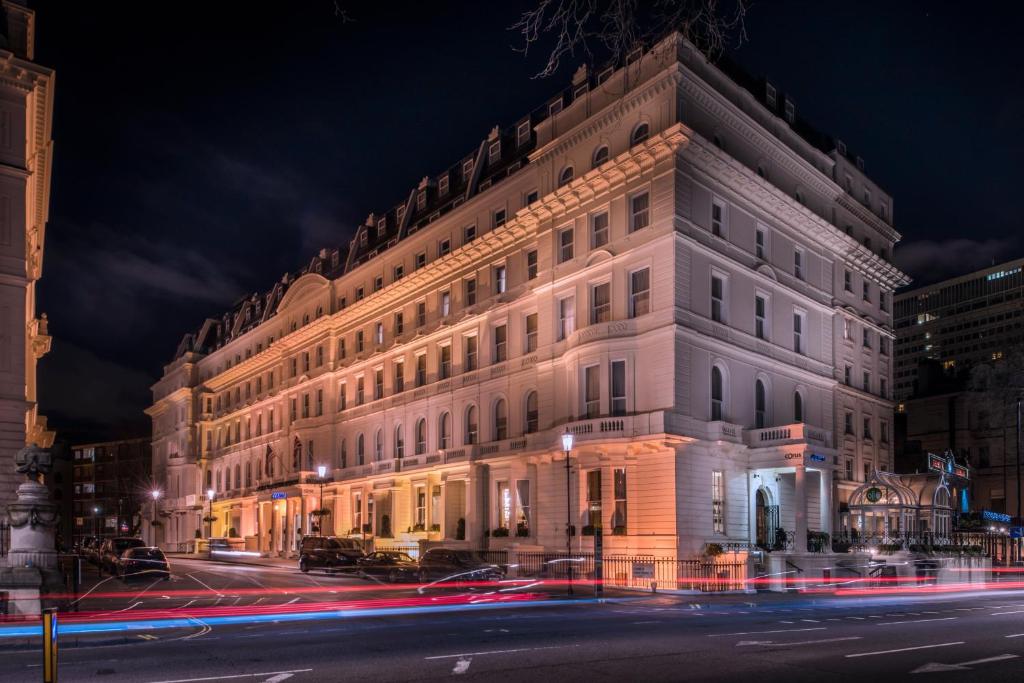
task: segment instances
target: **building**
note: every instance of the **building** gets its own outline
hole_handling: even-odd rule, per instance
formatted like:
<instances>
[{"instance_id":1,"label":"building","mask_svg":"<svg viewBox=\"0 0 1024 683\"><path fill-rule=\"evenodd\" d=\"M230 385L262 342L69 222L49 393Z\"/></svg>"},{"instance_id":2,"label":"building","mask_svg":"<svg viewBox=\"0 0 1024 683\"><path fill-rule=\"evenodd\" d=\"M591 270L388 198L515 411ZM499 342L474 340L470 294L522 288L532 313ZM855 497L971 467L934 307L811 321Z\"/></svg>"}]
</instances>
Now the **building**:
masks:
<instances>
[{"instance_id":1,"label":"building","mask_svg":"<svg viewBox=\"0 0 1024 683\"><path fill-rule=\"evenodd\" d=\"M1024 340L1024 259L1017 259L924 287L903 291L894 298L894 314L897 337L896 349L895 392L897 400L903 401L917 394L935 393L927 387L918 385L929 380L921 375L930 365L938 365L950 375L964 375L972 366L1001 358L1013 347L1021 347Z\"/></svg>"},{"instance_id":2,"label":"building","mask_svg":"<svg viewBox=\"0 0 1024 683\"><path fill-rule=\"evenodd\" d=\"M154 489L151 471L152 463L150 438L130 439L73 446L73 540L75 544L87 536L137 535L143 529L142 518L146 519L146 527L155 518L150 492Z\"/></svg>"},{"instance_id":3,"label":"building","mask_svg":"<svg viewBox=\"0 0 1024 683\"><path fill-rule=\"evenodd\" d=\"M46 317L36 314L35 284L42 274L44 237L48 214L52 155L52 124L54 72L33 62L35 30L34 13L15 0L1 0L0 5L0 101L0 515L4 516L20 481L13 464L14 454L31 442L50 448L55 435L48 430L45 417L38 414L36 399L36 363L50 348Z\"/></svg>"},{"instance_id":4,"label":"building","mask_svg":"<svg viewBox=\"0 0 1024 683\"><path fill-rule=\"evenodd\" d=\"M889 261L896 234L891 198L864 174L864 162L799 119L792 100L770 83L749 78L724 61L715 66L675 35L617 68L577 72L570 87L507 129L496 128L453 167L423 179L399 204L369 216L346 249L323 250L303 268L184 337L153 391L153 469L163 488L164 543L173 546L200 534L233 535L251 551L288 555L322 517L327 532L476 547L565 548L568 511L573 547L590 548L594 534L602 533L605 552L691 557L713 543L740 552L789 532L794 553L806 552L807 531L830 531L848 519L837 506L873 469L890 467L891 291L907 279ZM574 435L568 486L561 436ZM321 501L317 466L328 470Z\"/></svg>"}]
</instances>

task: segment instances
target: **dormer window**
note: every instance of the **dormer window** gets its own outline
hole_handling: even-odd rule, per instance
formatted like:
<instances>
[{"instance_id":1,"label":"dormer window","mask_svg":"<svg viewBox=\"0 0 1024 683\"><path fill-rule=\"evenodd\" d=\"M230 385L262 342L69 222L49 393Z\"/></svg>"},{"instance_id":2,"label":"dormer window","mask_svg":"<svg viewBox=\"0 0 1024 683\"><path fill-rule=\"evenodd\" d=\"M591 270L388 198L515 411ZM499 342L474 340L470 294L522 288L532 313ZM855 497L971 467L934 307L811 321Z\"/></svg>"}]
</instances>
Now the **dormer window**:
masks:
<instances>
[{"instance_id":1,"label":"dormer window","mask_svg":"<svg viewBox=\"0 0 1024 683\"><path fill-rule=\"evenodd\" d=\"M469 182L473 172L473 160L474 159L470 158L463 161L462 166L462 175L464 181Z\"/></svg>"},{"instance_id":2,"label":"dormer window","mask_svg":"<svg viewBox=\"0 0 1024 683\"><path fill-rule=\"evenodd\" d=\"M842 140L837 140L836 143L837 152L842 156L845 156L847 153L847 148L845 144Z\"/></svg>"},{"instance_id":3,"label":"dormer window","mask_svg":"<svg viewBox=\"0 0 1024 683\"><path fill-rule=\"evenodd\" d=\"M398 224L401 225L404 219L405 213L405 205L398 207L396 211L396 216Z\"/></svg>"},{"instance_id":4,"label":"dormer window","mask_svg":"<svg viewBox=\"0 0 1024 683\"><path fill-rule=\"evenodd\" d=\"M563 100L561 96L559 98L553 101L549 104L548 111L549 116L554 116L560 112L563 108Z\"/></svg>"},{"instance_id":5,"label":"dormer window","mask_svg":"<svg viewBox=\"0 0 1024 683\"><path fill-rule=\"evenodd\" d=\"M499 162L501 157L501 145L499 140L490 144L488 150L488 164L493 165Z\"/></svg>"},{"instance_id":6,"label":"dormer window","mask_svg":"<svg viewBox=\"0 0 1024 683\"><path fill-rule=\"evenodd\" d=\"M791 124L795 123L795 106L793 102L787 98L785 101L784 112L784 117L787 122Z\"/></svg>"},{"instance_id":7,"label":"dormer window","mask_svg":"<svg viewBox=\"0 0 1024 683\"><path fill-rule=\"evenodd\" d=\"M607 145L602 145L598 147L593 156L592 167L597 168L608 160L609 156L609 149Z\"/></svg>"},{"instance_id":8,"label":"dormer window","mask_svg":"<svg viewBox=\"0 0 1024 683\"><path fill-rule=\"evenodd\" d=\"M438 190L439 196L447 196L449 189L449 178L447 174L446 174L440 178L438 182Z\"/></svg>"},{"instance_id":9,"label":"dormer window","mask_svg":"<svg viewBox=\"0 0 1024 683\"><path fill-rule=\"evenodd\" d=\"M631 136L631 146L639 144L642 142L646 141L649 136L649 125L646 123L640 123L634 130Z\"/></svg>"},{"instance_id":10,"label":"dormer window","mask_svg":"<svg viewBox=\"0 0 1024 683\"><path fill-rule=\"evenodd\" d=\"M777 89L770 83L766 83L766 100L767 106L773 110L777 108Z\"/></svg>"},{"instance_id":11,"label":"dormer window","mask_svg":"<svg viewBox=\"0 0 1024 683\"><path fill-rule=\"evenodd\" d=\"M569 167L564 168L560 174L559 177L558 187L562 187L568 184L573 180L574 174L574 170L572 166L567 166Z\"/></svg>"},{"instance_id":12,"label":"dormer window","mask_svg":"<svg viewBox=\"0 0 1024 683\"><path fill-rule=\"evenodd\" d=\"M422 210L426 207L427 199L427 194L426 190L420 190L417 195L416 205L418 210Z\"/></svg>"},{"instance_id":13,"label":"dormer window","mask_svg":"<svg viewBox=\"0 0 1024 683\"><path fill-rule=\"evenodd\" d=\"M386 218L382 218L377 221L377 234L378 238L384 236L387 230L387 223Z\"/></svg>"},{"instance_id":14,"label":"dormer window","mask_svg":"<svg viewBox=\"0 0 1024 683\"><path fill-rule=\"evenodd\" d=\"M368 243L368 231L365 227L364 229L360 231L360 247L366 247Z\"/></svg>"},{"instance_id":15,"label":"dormer window","mask_svg":"<svg viewBox=\"0 0 1024 683\"><path fill-rule=\"evenodd\" d=\"M522 146L528 144L531 138L531 127L529 119L518 123L516 133L516 142L517 146Z\"/></svg>"}]
</instances>

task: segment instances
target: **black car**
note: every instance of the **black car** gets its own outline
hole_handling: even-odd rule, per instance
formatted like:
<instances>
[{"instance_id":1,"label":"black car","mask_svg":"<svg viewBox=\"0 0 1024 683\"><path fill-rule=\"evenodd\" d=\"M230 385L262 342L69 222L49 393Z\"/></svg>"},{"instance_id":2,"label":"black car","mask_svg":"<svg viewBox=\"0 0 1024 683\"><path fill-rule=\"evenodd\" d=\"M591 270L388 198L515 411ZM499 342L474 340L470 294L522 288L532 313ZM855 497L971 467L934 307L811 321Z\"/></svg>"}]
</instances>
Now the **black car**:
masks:
<instances>
[{"instance_id":1,"label":"black car","mask_svg":"<svg viewBox=\"0 0 1024 683\"><path fill-rule=\"evenodd\" d=\"M361 574L393 583L409 581L415 581L419 573L419 564L404 552L390 551L377 551L356 560L358 570Z\"/></svg>"},{"instance_id":2,"label":"black car","mask_svg":"<svg viewBox=\"0 0 1024 683\"><path fill-rule=\"evenodd\" d=\"M141 538L127 537L115 537L104 540L98 553L98 565L101 575L104 571L108 571L112 574L117 571L117 562L123 553L128 549L146 546L145 542Z\"/></svg>"},{"instance_id":3,"label":"black car","mask_svg":"<svg viewBox=\"0 0 1024 683\"><path fill-rule=\"evenodd\" d=\"M432 548L427 551L419 561L419 582L456 581L496 581L502 579L504 574L500 566L488 562L474 552L467 550L457 550L441 548Z\"/></svg>"},{"instance_id":4,"label":"black car","mask_svg":"<svg viewBox=\"0 0 1024 683\"><path fill-rule=\"evenodd\" d=\"M352 570L356 568L358 559L364 557L364 553L359 542L353 539L329 536L308 536L303 538L300 546L299 567L300 571L307 572L311 569L318 568L333 570Z\"/></svg>"},{"instance_id":5,"label":"black car","mask_svg":"<svg viewBox=\"0 0 1024 683\"><path fill-rule=\"evenodd\" d=\"M116 573L120 578L125 579L135 575L140 575L144 578L162 578L166 581L170 579L169 563L161 550L156 547L134 547L123 552L116 562Z\"/></svg>"}]
</instances>

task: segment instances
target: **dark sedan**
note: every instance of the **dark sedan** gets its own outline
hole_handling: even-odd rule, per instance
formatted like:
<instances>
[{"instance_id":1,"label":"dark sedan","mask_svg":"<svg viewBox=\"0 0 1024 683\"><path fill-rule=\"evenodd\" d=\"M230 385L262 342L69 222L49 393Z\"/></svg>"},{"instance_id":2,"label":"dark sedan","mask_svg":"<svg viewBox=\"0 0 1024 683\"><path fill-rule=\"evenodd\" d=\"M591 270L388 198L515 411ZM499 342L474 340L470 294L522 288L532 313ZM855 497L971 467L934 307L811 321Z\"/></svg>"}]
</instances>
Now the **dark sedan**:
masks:
<instances>
[{"instance_id":1,"label":"dark sedan","mask_svg":"<svg viewBox=\"0 0 1024 683\"><path fill-rule=\"evenodd\" d=\"M126 580L130 577L137 576L156 578L170 579L169 563L161 550L155 547L136 547L125 550L116 562L116 574L121 578Z\"/></svg>"},{"instance_id":2,"label":"dark sedan","mask_svg":"<svg viewBox=\"0 0 1024 683\"><path fill-rule=\"evenodd\" d=\"M359 573L365 576L387 581L392 583L416 581L419 571L419 564L404 552L388 551L378 551L358 559L356 562Z\"/></svg>"},{"instance_id":3,"label":"dark sedan","mask_svg":"<svg viewBox=\"0 0 1024 683\"><path fill-rule=\"evenodd\" d=\"M431 548L424 554L419 563L419 580L424 583L442 581L497 581L503 579L504 573L499 566L488 562L479 555L471 551L440 548Z\"/></svg>"}]
</instances>

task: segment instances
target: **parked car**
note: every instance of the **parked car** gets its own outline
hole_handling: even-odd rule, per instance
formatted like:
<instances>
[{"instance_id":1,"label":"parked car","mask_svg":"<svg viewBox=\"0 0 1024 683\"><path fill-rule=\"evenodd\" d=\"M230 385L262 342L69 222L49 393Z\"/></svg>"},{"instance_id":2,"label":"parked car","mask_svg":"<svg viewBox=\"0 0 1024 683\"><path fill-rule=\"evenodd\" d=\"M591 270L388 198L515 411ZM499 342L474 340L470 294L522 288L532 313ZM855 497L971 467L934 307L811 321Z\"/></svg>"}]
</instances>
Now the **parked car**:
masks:
<instances>
[{"instance_id":1,"label":"parked car","mask_svg":"<svg viewBox=\"0 0 1024 683\"><path fill-rule=\"evenodd\" d=\"M130 576L141 575L145 577L170 579L169 563L160 548L140 546L127 549L117 559L115 573L121 578L127 580Z\"/></svg>"},{"instance_id":2,"label":"parked car","mask_svg":"<svg viewBox=\"0 0 1024 683\"><path fill-rule=\"evenodd\" d=\"M95 536L84 538L80 545L79 554L83 556L85 560L95 565L98 564L98 552L102 539Z\"/></svg>"},{"instance_id":3,"label":"parked car","mask_svg":"<svg viewBox=\"0 0 1024 683\"><path fill-rule=\"evenodd\" d=\"M404 552L390 551L377 551L356 560L357 568L360 573L366 576L381 579L393 583L417 580L419 572L419 564Z\"/></svg>"},{"instance_id":4,"label":"parked car","mask_svg":"<svg viewBox=\"0 0 1024 683\"><path fill-rule=\"evenodd\" d=\"M359 542L353 539L329 536L307 536L302 539L300 547L299 566L300 571L307 572L313 568L319 568L342 571L355 569L358 559L363 557L364 553Z\"/></svg>"},{"instance_id":5,"label":"parked car","mask_svg":"<svg viewBox=\"0 0 1024 683\"><path fill-rule=\"evenodd\" d=\"M496 581L503 578L504 573L499 566L484 560L480 555L468 550L457 550L442 548L431 548L424 553L419 563L419 580L424 583L435 581Z\"/></svg>"},{"instance_id":6,"label":"parked car","mask_svg":"<svg viewBox=\"0 0 1024 683\"><path fill-rule=\"evenodd\" d=\"M115 537L104 540L98 553L99 557L98 562L100 573L107 571L113 574L117 571L116 563L123 553L130 548L143 547L147 544L139 538L129 537Z\"/></svg>"}]
</instances>

